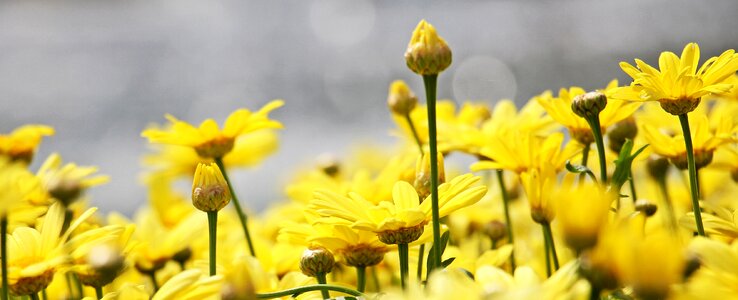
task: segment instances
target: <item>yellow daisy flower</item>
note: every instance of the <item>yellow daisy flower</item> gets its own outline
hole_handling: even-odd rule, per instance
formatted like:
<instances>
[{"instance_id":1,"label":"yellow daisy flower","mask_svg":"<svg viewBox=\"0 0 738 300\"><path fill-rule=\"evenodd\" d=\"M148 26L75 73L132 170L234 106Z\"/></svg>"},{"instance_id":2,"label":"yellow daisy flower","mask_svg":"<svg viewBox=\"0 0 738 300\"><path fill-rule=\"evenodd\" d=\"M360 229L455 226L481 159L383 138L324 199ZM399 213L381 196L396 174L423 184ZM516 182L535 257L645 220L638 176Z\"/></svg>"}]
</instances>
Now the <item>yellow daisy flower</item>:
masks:
<instances>
[{"instance_id":1,"label":"yellow daisy flower","mask_svg":"<svg viewBox=\"0 0 738 300\"><path fill-rule=\"evenodd\" d=\"M696 43L690 43L685 46L680 57L672 52L662 52L659 58L659 70L638 59L635 60L636 66L623 62L619 63L624 72L634 79L631 85L614 92L613 97L618 99L636 101L658 101L666 112L676 115L685 114L695 109L699 104L703 96L714 94L718 95L728 93L733 86L728 80L738 71L738 56L733 49L727 50L719 56L710 58L699 68L700 50Z\"/></svg>"},{"instance_id":2,"label":"yellow daisy flower","mask_svg":"<svg viewBox=\"0 0 738 300\"><path fill-rule=\"evenodd\" d=\"M563 125L568 129L571 136L584 145L590 144L595 141L590 127L585 118L578 116L572 109L572 103L577 96L587 94L585 90L579 87L571 87L568 89L560 89L558 97L554 98L550 92L546 92L534 98L548 113L554 120ZM630 116L640 107L640 103L627 102L620 100L608 99L607 104L604 109L599 114L600 123L602 134L605 134L607 128ZM618 80L612 80L601 92L608 96L618 87Z\"/></svg>"},{"instance_id":3,"label":"yellow daisy flower","mask_svg":"<svg viewBox=\"0 0 738 300\"><path fill-rule=\"evenodd\" d=\"M185 300L190 299L194 300L211 299L220 299L221 293L221 288L224 280L222 275L207 276L206 273L198 269L192 269L181 272L170 279L154 294L151 300Z\"/></svg>"},{"instance_id":4,"label":"yellow daisy flower","mask_svg":"<svg viewBox=\"0 0 738 300\"><path fill-rule=\"evenodd\" d=\"M54 128L46 125L25 125L15 129L9 134L0 134L0 155L9 157L12 160L18 160L26 163L30 163L41 141L44 136L50 136L54 134Z\"/></svg>"},{"instance_id":5,"label":"yellow daisy flower","mask_svg":"<svg viewBox=\"0 0 738 300\"><path fill-rule=\"evenodd\" d=\"M545 165L549 165L556 171L562 169L567 161L582 150L576 143L568 143L561 149L565 136L561 133L554 133L544 138L537 136L530 132L523 132L515 130L500 132L500 133L492 138L488 145L481 149L480 154L485 157L491 159L474 163L471 167L471 171L476 171L492 169L500 169L509 170L519 174L531 169L540 168Z\"/></svg>"},{"instance_id":6,"label":"yellow daisy flower","mask_svg":"<svg viewBox=\"0 0 738 300\"><path fill-rule=\"evenodd\" d=\"M322 216L335 218L336 222L349 225L353 228L377 233L382 242L389 244L408 243L417 239L423 232L423 226L431 221L431 202L429 198L421 202L415 189L408 182L398 181L393 188L393 201L383 201L375 205L356 193L349 193L347 197L328 191L317 191L309 207L315 210ZM486 192L486 186L472 186L481 179L476 176L466 174L455 178L450 181L439 186L439 214L442 218L454 211L477 202L481 199Z\"/></svg>"},{"instance_id":7,"label":"yellow daisy flower","mask_svg":"<svg viewBox=\"0 0 738 300\"><path fill-rule=\"evenodd\" d=\"M62 166L61 156L55 152L47 158L37 173L37 175L41 180L44 187L49 194L54 198L60 201L66 206L78 199L85 190L91 187L105 183L109 181L109 177L105 175L99 175L93 176L97 171L97 167L88 167L78 166L73 163L68 163Z\"/></svg>"},{"instance_id":8,"label":"yellow daisy flower","mask_svg":"<svg viewBox=\"0 0 738 300\"><path fill-rule=\"evenodd\" d=\"M282 128L282 124L268 118L268 114L273 110L282 106L284 102L280 100L274 100L267 104L258 111L253 113L246 109L240 109L233 112L226 120L222 131L214 119L208 119L202 122L199 127L195 127L170 115L165 115L171 125L164 129L156 128L145 129L140 136L148 138L150 142L155 143L192 147L201 158L221 158L233 150L237 137L265 128Z\"/></svg>"},{"instance_id":9,"label":"yellow daisy flower","mask_svg":"<svg viewBox=\"0 0 738 300\"><path fill-rule=\"evenodd\" d=\"M10 232L17 226L34 224L37 218L46 212L46 206L35 206L31 201L37 195L43 193L40 182L36 176L29 172L24 164L9 161L4 157L0 157L0 192L0 218L4 218L9 221L8 228Z\"/></svg>"}]
</instances>

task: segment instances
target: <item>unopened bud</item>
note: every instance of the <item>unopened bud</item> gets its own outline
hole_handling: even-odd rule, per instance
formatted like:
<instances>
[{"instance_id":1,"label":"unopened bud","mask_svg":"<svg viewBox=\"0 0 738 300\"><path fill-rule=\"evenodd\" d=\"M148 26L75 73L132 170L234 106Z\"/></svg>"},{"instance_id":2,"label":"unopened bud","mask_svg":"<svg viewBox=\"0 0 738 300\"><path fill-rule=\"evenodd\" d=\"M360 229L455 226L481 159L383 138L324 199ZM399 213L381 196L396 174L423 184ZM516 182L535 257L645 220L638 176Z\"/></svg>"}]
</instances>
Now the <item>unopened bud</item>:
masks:
<instances>
[{"instance_id":1,"label":"unopened bud","mask_svg":"<svg viewBox=\"0 0 738 300\"><path fill-rule=\"evenodd\" d=\"M397 81L392 82L390 86L389 93L387 101L389 107L393 113L403 116L407 115L417 106L418 100L415 94L410 89L404 81L400 80L395 80Z\"/></svg>"},{"instance_id":2,"label":"unopened bud","mask_svg":"<svg viewBox=\"0 0 738 300\"><path fill-rule=\"evenodd\" d=\"M592 92L589 92L585 94L575 96L572 101L571 108L575 114L581 117L586 119L599 117L599 113L603 110L607 104L607 97L603 93L596 91Z\"/></svg>"},{"instance_id":3,"label":"unopened bud","mask_svg":"<svg viewBox=\"0 0 738 300\"><path fill-rule=\"evenodd\" d=\"M192 189L192 200L193 206L202 211L209 212L219 211L229 203L231 197L227 183L217 164L213 163L207 164L199 163L196 170L194 177Z\"/></svg>"},{"instance_id":4,"label":"unopened bud","mask_svg":"<svg viewBox=\"0 0 738 300\"><path fill-rule=\"evenodd\" d=\"M405 53L405 57L407 65L414 73L421 75L437 75L450 66L452 59L452 54L450 49L444 39L437 34L435 28L424 20L421 20L414 31Z\"/></svg>"},{"instance_id":5,"label":"unopened bud","mask_svg":"<svg viewBox=\"0 0 738 300\"><path fill-rule=\"evenodd\" d=\"M305 250L301 258L299 267L305 276L316 277L321 274L325 274L330 273L333 269L335 262L333 254L328 250L320 246L316 246Z\"/></svg>"},{"instance_id":6,"label":"unopened bud","mask_svg":"<svg viewBox=\"0 0 738 300\"><path fill-rule=\"evenodd\" d=\"M651 156L653 157L649 157L646 164L648 173L652 178L659 180L665 177L668 170L670 166L668 160L662 157L657 157Z\"/></svg>"},{"instance_id":7,"label":"unopened bud","mask_svg":"<svg viewBox=\"0 0 738 300\"><path fill-rule=\"evenodd\" d=\"M635 120L632 116L617 123L609 130L608 134L608 145L610 149L617 153L619 153L622 147L627 139L633 140L637 134L638 130Z\"/></svg>"},{"instance_id":8,"label":"unopened bud","mask_svg":"<svg viewBox=\"0 0 738 300\"><path fill-rule=\"evenodd\" d=\"M657 211L657 205L647 200L643 199L640 199L635 202L635 207L636 211L640 211L644 213L647 217L650 217L654 215Z\"/></svg>"},{"instance_id":9,"label":"unopened bud","mask_svg":"<svg viewBox=\"0 0 738 300\"><path fill-rule=\"evenodd\" d=\"M421 202L428 196L431 194L431 167L430 154L425 153L417 160L415 176L414 187L418 193ZM439 152L437 156L438 160L438 185L439 185L445 182L445 171L443 155Z\"/></svg>"}]
</instances>

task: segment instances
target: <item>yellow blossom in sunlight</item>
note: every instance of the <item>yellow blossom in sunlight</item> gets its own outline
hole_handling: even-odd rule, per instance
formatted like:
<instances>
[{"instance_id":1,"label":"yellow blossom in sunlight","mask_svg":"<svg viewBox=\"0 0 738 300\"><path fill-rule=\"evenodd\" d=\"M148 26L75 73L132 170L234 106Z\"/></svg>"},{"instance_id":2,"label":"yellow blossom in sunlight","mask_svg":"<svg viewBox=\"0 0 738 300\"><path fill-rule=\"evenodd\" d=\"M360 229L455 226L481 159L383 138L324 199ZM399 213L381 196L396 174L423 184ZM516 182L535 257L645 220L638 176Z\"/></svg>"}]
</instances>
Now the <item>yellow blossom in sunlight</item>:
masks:
<instances>
[{"instance_id":1,"label":"yellow blossom in sunlight","mask_svg":"<svg viewBox=\"0 0 738 300\"><path fill-rule=\"evenodd\" d=\"M42 125L25 125L15 129L9 134L0 134L0 156L6 156L13 160L17 160L27 164L30 163L43 137L54 135L55 131L53 127Z\"/></svg>"},{"instance_id":2,"label":"yellow blossom in sunlight","mask_svg":"<svg viewBox=\"0 0 738 300\"><path fill-rule=\"evenodd\" d=\"M487 146L481 149L480 154L489 159L474 163L471 167L471 171L476 171L492 169L500 169L509 170L517 173L521 173L534 168L540 168L545 165L550 166L554 170L559 170L563 168L567 160L571 159L575 155L581 151L580 147L574 143L568 143L562 150L561 146L564 140L564 135L560 133L554 133L544 138L535 135L529 132L522 132L514 130L510 130L501 133L493 137Z\"/></svg>"},{"instance_id":3,"label":"yellow blossom in sunlight","mask_svg":"<svg viewBox=\"0 0 738 300\"><path fill-rule=\"evenodd\" d=\"M555 215L554 200L552 193L556 187L557 181L555 172L550 168L544 168L542 169L532 169L521 174L520 178L530 206L531 216L534 221L541 224L550 223L553 219Z\"/></svg>"},{"instance_id":4,"label":"yellow blossom in sunlight","mask_svg":"<svg viewBox=\"0 0 738 300\"><path fill-rule=\"evenodd\" d=\"M151 299L154 300L183 300L220 299L221 293L221 289L224 279L222 275L207 276L204 271L197 269L189 269L181 272L170 279L157 291Z\"/></svg>"},{"instance_id":5,"label":"yellow blossom in sunlight","mask_svg":"<svg viewBox=\"0 0 738 300\"><path fill-rule=\"evenodd\" d=\"M701 205L706 211L702 215L704 228L706 233L712 238L723 240L729 243L734 241L738 236L738 211L706 202L702 202ZM679 219L679 224L683 227L687 228L691 231L696 231L696 225L693 212L688 212Z\"/></svg>"},{"instance_id":6,"label":"yellow blossom in sunlight","mask_svg":"<svg viewBox=\"0 0 738 300\"><path fill-rule=\"evenodd\" d=\"M567 244L572 248L579 251L594 246L596 243L602 228L608 221L608 213L612 202L616 200L613 194L607 192L599 185L595 183L589 183L582 186L578 186L575 188L565 188L554 194L554 198L558 223Z\"/></svg>"},{"instance_id":7,"label":"yellow blossom in sunlight","mask_svg":"<svg viewBox=\"0 0 738 300\"><path fill-rule=\"evenodd\" d=\"M86 231L72 238L68 243L68 248L71 249L70 253L71 265L68 270L75 272L82 283L89 286L98 287L103 287L113 281L125 267L125 257L130 252L134 245L129 242L135 228L133 224L126 225L110 225Z\"/></svg>"},{"instance_id":8,"label":"yellow blossom in sunlight","mask_svg":"<svg viewBox=\"0 0 738 300\"><path fill-rule=\"evenodd\" d=\"M69 163L62 165L62 160L60 154L54 153L48 157L39 170L37 175L41 180L44 187L51 196L60 201L67 206L74 202L81 196L84 191L93 186L103 184L109 181L109 177L105 175L94 175L97 171L97 167L78 166L73 163Z\"/></svg>"},{"instance_id":9,"label":"yellow blossom in sunlight","mask_svg":"<svg viewBox=\"0 0 738 300\"><path fill-rule=\"evenodd\" d=\"M437 34L435 28L424 20L421 20L413 32L412 36L405 53L405 57L407 65L412 71L419 75L436 75L450 66L452 59L452 53L445 40Z\"/></svg>"},{"instance_id":10,"label":"yellow blossom in sunlight","mask_svg":"<svg viewBox=\"0 0 738 300\"><path fill-rule=\"evenodd\" d=\"M281 100L274 100L267 104L255 113L245 109L237 109L226 119L222 131L214 119L207 119L201 123L199 127L195 127L170 115L165 115L171 124L165 128L150 128L143 131L140 136L148 138L150 142L155 143L192 147L201 158L220 158L232 151L234 147L235 141L238 137L261 129L269 129L282 128L282 124L268 118L268 114L273 110L280 107L285 103Z\"/></svg>"},{"instance_id":11,"label":"yellow blossom in sunlight","mask_svg":"<svg viewBox=\"0 0 738 300\"><path fill-rule=\"evenodd\" d=\"M687 285L678 299L734 299L738 298L738 243L726 244L703 237L696 237L688 244L688 249L699 259L700 267L690 278Z\"/></svg>"},{"instance_id":12,"label":"yellow blossom in sunlight","mask_svg":"<svg viewBox=\"0 0 738 300\"><path fill-rule=\"evenodd\" d=\"M353 228L377 233L381 241L390 244L395 244L396 239L400 239L400 243L408 243L417 239L422 233L423 226L431 220L431 200L421 202L417 192L408 182L399 181L394 184L392 201L383 201L376 205L368 201L356 193L349 193L347 197L328 191L317 191L314 199L309 206L323 216L335 218L332 221L349 225ZM486 192L486 186L472 186L481 179L470 174L466 174L455 178L448 182L439 186L439 213L441 218L454 211L479 201Z\"/></svg>"},{"instance_id":13,"label":"yellow blossom in sunlight","mask_svg":"<svg viewBox=\"0 0 738 300\"><path fill-rule=\"evenodd\" d=\"M313 225L293 223L285 226L280 231L280 240L289 241L298 245L307 245L308 248L314 245L318 245L326 248L338 256L339 260L349 266L356 267L364 267L376 265L384 259L384 254L390 250L387 245L381 242L373 232L353 229L349 226L340 224L313 224Z\"/></svg>"},{"instance_id":14,"label":"yellow blossom in sunlight","mask_svg":"<svg viewBox=\"0 0 738 300\"><path fill-rule=\"evenodd\" d=\"M24 164L16 162L11 162L6 158L0 156L0 198L0 217L8 219L10 232L17 226L24 224L34 224L37 217L41 216L46 210L46 206L36 206L31 201L35 196L43 193L40 182L36 176L29 172Z\"/></svg>"},{"instance_id":15,"label":"yellow blossom in sunlight","mask_svg":"<svg viewBox=\"0 0 738 300\"><path fill-rule=\"evenodd\" d=\"M62 231L65 215L64 209L60 203L53 203L49 209L39 230L27 227L20 227L15 229L12 234L7 234L8 264L8 281L11 294L20 296L39 292L50 283L56 270L66 259L65 250L72 246L66 243L71 233L84 221L94 213L96 209L92 208L88 210L77 219L72 221L66 231Z\"/></svg>"},{"instance_id":16,"label":"yellow blossom in sunlight","mask_svg":"<svg viewBox=\"0 0 738 300\"><path fill-rule=\"evenodd\" d=\"M680 58L672 52L662 52L659 57L659 69L654 68L639 59L635 60L636 66L624 62L620 63L621 69L634 79L630 86L619 89L613 93L613 98L636 101L658 101L666 112L675 115L681 115L692 111L698 106L703 96L714 94L718 95L728 93L733 87L729 80L738 71L738 56L733 49L727 50L719 56L709 58L699 68L700 50L696 43L689 43L684 48Z\"/></svg>"},{"instance_id":17,"label":"yellow blossom in sunlight","mask_svg":"<svg viewBox=\"0 0 738 300\"><path fill-rule=\"evenodd\" d=\"M571 136L576 140L585 145L590 144L594 141L592 132L585 118L578 116L572 109L572 104L576 97L582 95L587 94L585 90L579 87L571 87L568 89L560 89L558 97L553 97L550 92L545 92L535 98L538 103L543 106L550 116L559 123L563 125L568 129ZM640 107L640 103L627 102L622 100L608 99L607 104L604 109L599 114L600 123L603 135L607 128L626 118L631 115ZM612 80L601 92L607 96L611 94L618 85L618 80Z\"/></svg>"}]
</instances>

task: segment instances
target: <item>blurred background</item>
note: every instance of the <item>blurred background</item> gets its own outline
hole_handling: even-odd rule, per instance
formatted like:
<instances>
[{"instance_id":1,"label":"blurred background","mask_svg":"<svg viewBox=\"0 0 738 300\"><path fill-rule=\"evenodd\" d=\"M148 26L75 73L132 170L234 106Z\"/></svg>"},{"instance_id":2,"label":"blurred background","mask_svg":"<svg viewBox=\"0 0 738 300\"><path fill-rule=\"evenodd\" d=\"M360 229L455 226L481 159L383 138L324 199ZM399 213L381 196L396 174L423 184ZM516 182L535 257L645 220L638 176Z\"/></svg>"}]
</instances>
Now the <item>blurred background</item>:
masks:
<instances>
[{"instance_id":1,"label":"blurred background","mask_svg":"<svg viewBox=\"0 0 738 300\"><path fill-rule=\"evenodd\" d=\"M470 100L494 103L504 97L521 103L544 90L576 85L589 89L603 87L612 77L627 81L617 62L639 58L656 65L660 51L680 52L687 42L699 42L703 59L738 46L738 1L499 1L197 1L193 0L135 1L0 1L0 132L6 133L25 123L41 123L55 126L57 134L44 140L33 168L52 152L59 152L66 161L99 166L101 173L111 175L112 182L92 190L92 203L105 211L117 210L130 214L145 201L145 189L139 180L141 155L147 152L147 142L139 133L150 123L164 123L165 112L195 124L210 116L222 123L231 111L243 107L255 110L272 99L283 98L287 104L270 115L284 123L279 151L257 168L233 172L237 192L249 208L257 211L284 197L283 187L298 168L311 167L316 156L328 152L345 155L355 144L368 141L391 145L395 140L387 133L394 127L385 104L388 86L394 79L404 79L422 97L422 80L406 68L403 54L414 27L422 17L434 25L453 50L454 62L439 78L439 97L461 101Z\"/></svg>"}]
</instances>

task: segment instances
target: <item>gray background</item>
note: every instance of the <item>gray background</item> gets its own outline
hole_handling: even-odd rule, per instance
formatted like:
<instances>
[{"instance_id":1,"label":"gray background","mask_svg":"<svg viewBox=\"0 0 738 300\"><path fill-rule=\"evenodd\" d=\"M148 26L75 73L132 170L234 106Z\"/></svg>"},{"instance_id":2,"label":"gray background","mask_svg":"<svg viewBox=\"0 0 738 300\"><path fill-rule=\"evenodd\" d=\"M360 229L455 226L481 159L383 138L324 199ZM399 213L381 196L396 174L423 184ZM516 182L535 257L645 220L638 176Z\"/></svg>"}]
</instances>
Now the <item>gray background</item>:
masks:
<instances>
[{"instance_id":1,"label":"gray background","mask_svg":"<svg viewBox=\"0 0 738 300\"><path fill-rule=\"evenodd\" d=\"M704 58L735 47L738 40L738 1L376 1L197 1L193 0L145 1L0 1L0 132L7 132L24 123L43 123L55 126L58 134L44 141L38 159L58 150L67 161L100 166L101 172L112 176L111 182L92 191L93 203L105 211L119 210L129 214L146 200L144 187L137 181L141 170L140 157L147 150L147 142L138 135L151 122L163 123L165 112L195 124L209 116L221 121L233 110L240 107L257 108L273 98L284 98L287 104L271 115L285 124L280 151L258 168L234 173L238 192L254 211L283 198L283 186L297 168L311 165L311 160L323 152L345 153L358 142L370 140L391 145L393 139L387 134L392 125L385 103L388 84L395 79L404 79L419 93L423 82L405 67L403 53L414 27L422 17L432 23L452 47L455 63L439 77L439 97L494 102L501 98L515 98L519 103L546 89L577 85L590 89L600 87L615 77L625 80L617 62L639 57L654 65L661 50L680 51L688 41L699 42Z\"/></svg>"}]
</instances>

